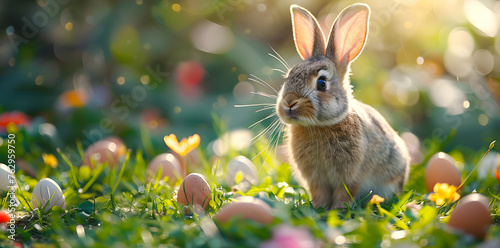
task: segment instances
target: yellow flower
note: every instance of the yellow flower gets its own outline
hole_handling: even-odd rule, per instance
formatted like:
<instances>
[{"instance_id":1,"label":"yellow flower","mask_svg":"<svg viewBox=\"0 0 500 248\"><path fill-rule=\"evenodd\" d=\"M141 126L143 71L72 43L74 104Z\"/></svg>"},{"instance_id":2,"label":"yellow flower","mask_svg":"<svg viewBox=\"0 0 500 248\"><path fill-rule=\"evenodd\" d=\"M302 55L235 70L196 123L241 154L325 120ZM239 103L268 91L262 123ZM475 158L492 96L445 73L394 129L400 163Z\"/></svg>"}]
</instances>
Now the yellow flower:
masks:
<instances>
[{"instance_id":1,"label":"yellow flower","mask_svg":"<svg viewBox=\"0 0 500 248\"><path fill-rule=\"evenodd\" d=\"M436 183L433 189L434 193L429 194L428 199L429 199L437 204L435 205L441 206L447 201L452 202L457 200L460 199L460 195L455 191L459 190L454 186L453 185L449 185L446 183Z\"/></svg>"},{"instance_id":2,"label":"yellow flower","mask_svg":"<svg viewBox=\"0 0 500 248\"><path fill-rule=\"evenodd\" d=\"M379 204L385 201L386 200L382 197L376 194L374 194L371 199L370 202L370 204Z\"/></svg>"},{"instance_id":3,"label":"yellow flower","mask_svg":"<svg viewBox=\"0 0 500 248\"><path fill-rule=\"evenodd\" d=\"M187 138L183 138L179 143L175 134L170 134L169 136L165 136L164 139L166 145L171 149L178 154L183 157L193 150L194 149L200 144L200 136L197 134L195 134L186 139Z\"/></svg>"},{"instance_id":4,"label":"yellow flower","mask_svg":"<svg viewBox=\"0 0 500 248\"><path fill-rule=\"evenodd\" d=\"M52 167L52 168L56 168L58 164L58 161L56 157L52 154L47 154L43 153L42 156L44 163Z\"/></svg>"}]
</instances>

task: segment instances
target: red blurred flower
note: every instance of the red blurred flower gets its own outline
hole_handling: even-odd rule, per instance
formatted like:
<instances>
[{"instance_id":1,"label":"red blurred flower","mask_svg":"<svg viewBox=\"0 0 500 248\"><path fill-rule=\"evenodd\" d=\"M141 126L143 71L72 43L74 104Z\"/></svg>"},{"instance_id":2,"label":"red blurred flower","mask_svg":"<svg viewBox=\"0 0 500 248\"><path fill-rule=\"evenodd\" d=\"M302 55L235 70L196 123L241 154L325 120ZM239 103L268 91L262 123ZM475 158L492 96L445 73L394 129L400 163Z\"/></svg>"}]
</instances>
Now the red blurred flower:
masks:
<instances>
[{"instance_id":1,"label":"red blurred flower","mask_svg":"<svg viewBox=\"0 0 500 248\"><path fill-rule=\"evenodd\" d=\"M3 224L8 223L10 220L10 215L7 213L3 211L0 211L0 223Z\"/></svg>"},{"instance_id":2,"label":"red blurred flower","mask_svg":"<svg viewBox=\"0 0 500 248\"><path fill-rule=\"evenodd\" d=\"M195 60L188 61L182 62L177 66L175 73L175 79L181 90L184 95L191 96L197 96L200 92L198 86L202 83L204 76L205 71L203 66L200 62Z\"/></svg>"},{"instance_id":3,"label":"red blurred flower","mask_svg":"<svg viewBox=\"0 0 500 248\"><path fill-rule=\"evenodd\" d=\"M5 112L1 114L0 115L0 127L6 128L9 123L13 123L17 125L25 125L25 126L29 125L30 121L29 120L29 116L28 116L21 112L17 111L14 111L10 112Z\"/></svg>"}]
</instances>

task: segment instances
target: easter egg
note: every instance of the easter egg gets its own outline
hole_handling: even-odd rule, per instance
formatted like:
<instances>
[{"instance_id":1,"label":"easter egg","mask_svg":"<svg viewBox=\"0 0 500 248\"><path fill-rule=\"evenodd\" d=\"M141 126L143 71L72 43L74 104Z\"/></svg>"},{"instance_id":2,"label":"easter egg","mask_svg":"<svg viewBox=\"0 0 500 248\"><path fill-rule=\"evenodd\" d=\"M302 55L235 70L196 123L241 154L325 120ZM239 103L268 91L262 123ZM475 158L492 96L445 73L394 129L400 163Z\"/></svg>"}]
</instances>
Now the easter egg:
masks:
<instances>
[{"instance_id":1,"label":"easter egg","mask_svg":"<svg viewBox=\"0 0 500 248\"><path fill-rule=\"evenodd\" d=\"M178 202L184 205L197 205L201 206L206 209L211 199L211 191L210 187L208 183L201 174L196 173L192 173L187 176L184 179L181 183L177 195L177 202Z\"/></svg>"},{"instance_id":2,"label":"easter egg","mask_svg":"<svg viewBox=\"0 0 500 248\"><path fill-rule=\"evenodd\" d=\"M32 195L32 204L34 209L41 207L44 207L44 211L50 210L53 206L57 206L64 209L66 204L64 195L61 189L57 183L53 180L49 178L44 178L38 182L33 190Z\"/></svg>"},{"instance_id":3,"label":"easter egg","mask_svg":"<svg viewBox=\"0 0 500 248\"><path fill-rule=\"evenodd\" d=\"M272 222L273 218L271 213L272 209L269 205L260 199L247 196L243 196L238 198L237 198L232 202L225 205L218 211L214 218L222 223L226 222L233 218L240 218L246 220L252 220L262 224L268 224Z\"/></svg>"},{"instance_id":4,"label":"easter egg","mask_svg":"<svg viewBox=\"0 0 500 248\"><path fill-rule=\"evenodd\" d=\"M440 152L433 155L428 162L426 167L425 178L426 187L428 192L432 192L433 188L436 183L446 183L458 187L461 183L461 177L459 172L455 165L455 161L450 155Z\"/></svg>"},{"instance_id":5,"label":"easter egg","mask_svg":"<svg viewBox=\"0 0 500 248\"><path fill-rule=\"evenodd\" d=\"M231 160L228 164L226 172L227 177L226 180L229 185L235 185L235 179L238 173L241 172L243 177L240 183L241 184L245 185L245 188L249 188L251 184L256 184L258 181L257 171L254 164L247 158L243 156L237 156Z\"/></svg>"},{"instance_id":6,"label":"easter egg","mask_svg":"<svg viewBox=\"0 0 500 248\"><path fill-rule=\"evenodd\" d=\"M117 145L117 152L119 157L126 154L127 150L127 148L123 140L118 137L114 136L110 136L103 139L105 140L113 142Z\"/></svg>"},{"instance_id":7,"label":"easter egg","mask_svg":"<svg viewBox=\"0 0 500 248\"><path fill-rule=\"evenodd\" d=\"M463 231L463 232L474 236L479 239L484 239L492 223L492 219L490 215L489 204L488 199L484 196L478 193L473 193L464 197L455 208L451 214L449 221L447 225L453 228Z\"/></svg>"},{"instance_id":8,"label":"easter egg","mask_svg":"<svg viewBox=\"0 0 500 248\"><path fill-rule=\"evenodd\" d=\"M174 185L176 181L182 178L182 170L181 165L177 158L173 154L167 153L162 153L153 158L149 164L147 168L148 172L148 175L150 179L155 177L160 169L162 170L160 178L162 179L168 176L168 181L170 185Z\"/></svg>"},{"instance_id":9,"label":"easter egg","mask_svg":"<svg viewBox=\"0 0 500 248\"><path fill-rule=\"evenodd\" d=\"M13 188L17 188L17 184L15 183L15 179L14 175L8 166L2 163L0 163L0 193L2 193L8 191L11 187L11 185ZM11 183L12 179L13 181L12 185L11 184Z\"/></svg>"},{"instance_id":10,"label":"easter egg","mask_svg":"<svg viewBox=\"0 0 500 248\"><path fill-rule=\"evenodd\" d=\"M117 143L107 140L102 140L96 142L88 147L84 154L84 158L81 165L86 165L92 167L91 158L95 164L103 164L107 162L110 167L113 168L119 166L119 158L121 155Z\"/></svg>"}]
</instances>

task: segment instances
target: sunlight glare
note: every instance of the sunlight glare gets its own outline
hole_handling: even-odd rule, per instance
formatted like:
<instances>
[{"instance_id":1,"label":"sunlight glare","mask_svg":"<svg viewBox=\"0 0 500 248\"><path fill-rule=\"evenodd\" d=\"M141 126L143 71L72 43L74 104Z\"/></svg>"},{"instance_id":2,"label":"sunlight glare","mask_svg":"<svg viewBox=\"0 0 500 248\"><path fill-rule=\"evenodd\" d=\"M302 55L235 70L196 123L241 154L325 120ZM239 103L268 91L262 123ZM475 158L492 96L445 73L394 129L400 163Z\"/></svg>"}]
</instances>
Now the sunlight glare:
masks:
<instances>
[{"instance_id":1,"label":"sunlight glare","mask_svg":"<svg viewBox=\"0 0 500 248\"><path fill-rule=\"evenodd\" d=\"M464 4L464 11L467 18L471 24L482 32L487 36L491 37L495 37L498 31L499 25L498 20L493 12L488 8L481 2L476 0L467 0Z\"/></svg>"}]
</instances>

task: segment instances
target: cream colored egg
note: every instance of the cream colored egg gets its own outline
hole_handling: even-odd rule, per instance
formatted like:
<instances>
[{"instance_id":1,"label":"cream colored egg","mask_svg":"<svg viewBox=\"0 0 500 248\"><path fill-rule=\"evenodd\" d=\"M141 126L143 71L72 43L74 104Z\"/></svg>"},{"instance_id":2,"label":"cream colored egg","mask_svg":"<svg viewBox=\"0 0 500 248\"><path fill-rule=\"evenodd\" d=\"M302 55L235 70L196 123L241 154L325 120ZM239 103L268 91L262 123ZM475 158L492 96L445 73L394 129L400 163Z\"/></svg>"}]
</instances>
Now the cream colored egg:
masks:
<instances>
[{"instance_id":1,"label":"cream colored egg","mask_svg":"<svg viewBox=\"0 0 500 248\"><path fill-rule=\"evenodd\" d=\"M206 209L211 199L211 191L210 187L208 183L201 174L196 173L192 173L185 177L180 186L178 192L177 197L177 201L182 204L187 205L197 205L201 206Z\"/></svg>"},{"instance_id":2,"label":"cream colored egg","mask_svg":"<svg viewBox=\"0 0 500 248\"><path fill-rule=\"evenodd\" d=\"M41 207L44 207L44 211L50 210L53 206L57 206L64 209L66 205L65 198L61 189L57 183L53 180L49 178L44 178L38 182L33 190L32 195L32 204L34 209Z\"/></svg>"},{"instance_id":3,"label":"cream colored egg","mask_svg":"<svg viewBox=\"0 0 500 248\"><path fill-rule=\"evenodd\" d=\"M97 166L99 164L108 163L109 167L113 168L118 166L119 162L120 153L118 145L115 142L107 140L102 140L96 142L87 148L84 154L84 158L81 165L86 165L92 167L91 158Z\"/></svg>"},{"instance_id":4,"label":"cream colored egg","mask_svg":"<svg viewBox=\"0 0 500 248\"><path fill-rule=\"evenodd\" d=\"M446 183L458 187L461 183L461 176L458 170L455 165L455 161L450 155L440 152L433 155L428 162L426 167L425 178L426 187L428 192L432 192L433 188L436 183Z\"/></svg>"},{"instance_id":5,"label":"cream colored egg","mask_svg":"<svg viewBox=\"0 0 500 248\"><path fill-rule=\"evenodd\" d=\"M247 158L243 156L237 156L231 160L228 164L226 172L227 177L226 179L227 183L231 186L235 184L235 179L238 173L241 172L243 177L241 183L240 181L241 186L245 186L243 187L248 188L252 185L249 184L258 184L258 177L256 168L252 161Z\"/></svg>"},{"instance_id":6,"label":"cream colored egg","mask_svg":"<svg viewBox=\"0 0 500 248\"><path fill-rule=\"evenodd\" d=\"M262 200L255 198L247 196L244 196L237 198L232 202L225 205L218 211L214 218L222 223L224 223L234 218L240 218L244 220L252 220L262 224L268 224L273 221L272 210L270 206Z\"/></svg>"},{"instance_id":7,"label":"cream colored egg","mask_svg":"<svg viewBox=\"0 0 500 248\"><path fill-rule=\"evenodd\" d=\"M149 179L154 178L157 174L157 173L161 168L161 174L160 178L163 179L168 175L168 181L170 185L174 185L176 181L182 179L182 168L180 163L174 155L170 153L163 153L156 156L149 164L147 168L148 172Z\"/></svg>"},{"instance_id":8,"label":"cream colored egg","mask_svg":"<svg viewBox=\"0 0 500 248\"><path fill-rule=\"evenodd\" d=\"M0 193L2 193L8 191L12 186L13 188L13 189L17 188L17 184L15 183L15 179L14 175L8 166L2 163L0 163Z\"/></svg>"},{"instance_id":9,"label":"cream colored egg","mask_svg":"<svg viewBox=\"0 0 500 248\"><path fill-rule=\"evenodd\" d=\"M464 197L455 208L451 214L449 221L447 225L453 228L463 231L463 232L474 236L479 239L484 239L492 223L492 219L490 213L489 204L488 199L484 196L478 193L473 193Z\"/></svg>"}]
</instances>

